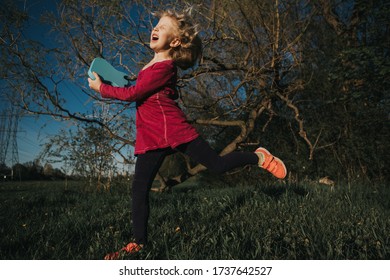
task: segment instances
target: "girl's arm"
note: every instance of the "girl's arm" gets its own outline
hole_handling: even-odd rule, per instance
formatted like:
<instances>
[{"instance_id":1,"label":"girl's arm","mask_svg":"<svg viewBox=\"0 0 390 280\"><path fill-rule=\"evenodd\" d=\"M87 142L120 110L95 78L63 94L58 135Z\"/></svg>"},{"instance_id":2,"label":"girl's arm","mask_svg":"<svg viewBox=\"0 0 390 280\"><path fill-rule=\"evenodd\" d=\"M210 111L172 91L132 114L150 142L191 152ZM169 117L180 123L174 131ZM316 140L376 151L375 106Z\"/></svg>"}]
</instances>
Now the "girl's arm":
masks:
<instances>
[{"instance_id":1,"label":"girl's arm","mask_svg":"<svg viewBox=\"0 0 390 280\"><path fill-rule=\"evenodd\" d=\"M126 87L115 87L102 83L99 89L102 97L116 99L131 102L141 100L145 98L154 93L160 89L166 86L170 86L174 83L175 71L173 63L156 63L149 69L143 74L142 78L138 80L134 86Z\"/></svg>"}]
</instances>

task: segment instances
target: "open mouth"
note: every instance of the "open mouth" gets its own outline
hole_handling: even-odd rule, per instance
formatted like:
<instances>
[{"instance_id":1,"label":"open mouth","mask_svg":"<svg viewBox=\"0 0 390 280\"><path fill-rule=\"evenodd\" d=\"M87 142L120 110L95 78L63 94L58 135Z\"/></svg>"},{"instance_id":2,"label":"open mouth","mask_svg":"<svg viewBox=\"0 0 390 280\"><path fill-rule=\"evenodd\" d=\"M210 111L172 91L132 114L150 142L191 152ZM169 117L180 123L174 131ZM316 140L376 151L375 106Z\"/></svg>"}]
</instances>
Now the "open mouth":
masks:
<instances>
[{"instance_id":1,"label":"open mouth","mask_svg":"<svg viewBox=\"0 0 390 280\"><path fill-rule=\"evenodd\" d=\"M157 35L152 35L152 41L157 41L159 38Z\"/></svg>"}]
</instances>

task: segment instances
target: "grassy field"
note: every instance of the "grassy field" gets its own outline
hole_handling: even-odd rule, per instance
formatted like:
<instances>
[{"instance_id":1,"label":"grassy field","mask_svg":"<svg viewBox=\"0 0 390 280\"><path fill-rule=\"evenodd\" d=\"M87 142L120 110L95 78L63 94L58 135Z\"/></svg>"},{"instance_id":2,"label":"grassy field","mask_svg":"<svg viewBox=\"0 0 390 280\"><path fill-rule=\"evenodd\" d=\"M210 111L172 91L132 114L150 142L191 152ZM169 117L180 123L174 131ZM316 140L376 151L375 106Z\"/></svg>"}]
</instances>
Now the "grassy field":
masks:
<instances>
[{"instance_id":1,"label":"grassy field","mask_svg":"<svg viewBox=\"0 0 390 280\"><path fill-rule=\"evenodd\" d=\"M296 186L270 185L244 186L228 186L223 188L212 182L198 181L180 185L168 193L151 195L150 244L138 254L123 257L129 259L294 259L390 259L390 188L386 186L339 186L332 192L325 186L306 185ZM113 186L111 193L85 192L81 182L73 182L66 190L63 182L21 182L8 183L0 182L0 259L102 259L106 253L114 251L131 240L130 208L131 204L129 184Z\"/></svg>"}]
</instances>

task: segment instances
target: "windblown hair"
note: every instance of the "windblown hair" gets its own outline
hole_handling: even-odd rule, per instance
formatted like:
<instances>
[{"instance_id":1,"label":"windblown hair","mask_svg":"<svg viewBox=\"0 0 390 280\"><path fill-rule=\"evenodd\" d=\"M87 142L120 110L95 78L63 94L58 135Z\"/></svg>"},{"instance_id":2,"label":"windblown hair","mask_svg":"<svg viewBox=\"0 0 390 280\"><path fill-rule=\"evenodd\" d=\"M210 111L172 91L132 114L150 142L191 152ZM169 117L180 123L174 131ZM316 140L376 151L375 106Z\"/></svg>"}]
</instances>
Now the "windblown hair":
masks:
<instances>
[{"instance_id":1,"label":"windblown hair","mask_svg":"<svg viewBox=\"0 0 390 280\"><path fill-rule=\"evenodd\" d=\"M191 9L188 9L183 12L179 13L173 10L167 10L153 13L153 15L160 18L166 16L170 17L176 20L178 25L179 35L181 45L172 49L170 54L173 60L176 62L177 66L185 70L195 65L195 64L200 57L202 53L202 42L198 34L197 26L192 23L191 16Z\"/></svg>"}]
</instances>

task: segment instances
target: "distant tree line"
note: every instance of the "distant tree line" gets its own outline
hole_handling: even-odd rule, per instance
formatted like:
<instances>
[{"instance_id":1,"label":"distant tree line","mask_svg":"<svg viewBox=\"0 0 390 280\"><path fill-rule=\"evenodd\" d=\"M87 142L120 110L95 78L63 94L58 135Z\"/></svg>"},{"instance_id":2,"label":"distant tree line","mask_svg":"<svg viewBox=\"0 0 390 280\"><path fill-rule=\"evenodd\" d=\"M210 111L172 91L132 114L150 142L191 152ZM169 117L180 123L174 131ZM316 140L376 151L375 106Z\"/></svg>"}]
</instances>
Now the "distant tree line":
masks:
<instances>
[{"instance_id":1,"label":"distant tree line","mask_svg":"<svg viewBox=\"0 0 390 280\"><path fill-rule=\"evenodd\" d=\"M58 168L54 168L51 164L47 163L44 166L40 165L38 161L31 162L27 162L22 164L18 163L10 167L4 164L0 164L0 172L1 180L15 180L13 181L22 180L63 180L66 176L64 172Z\"/></svg>"}]
</instances>

